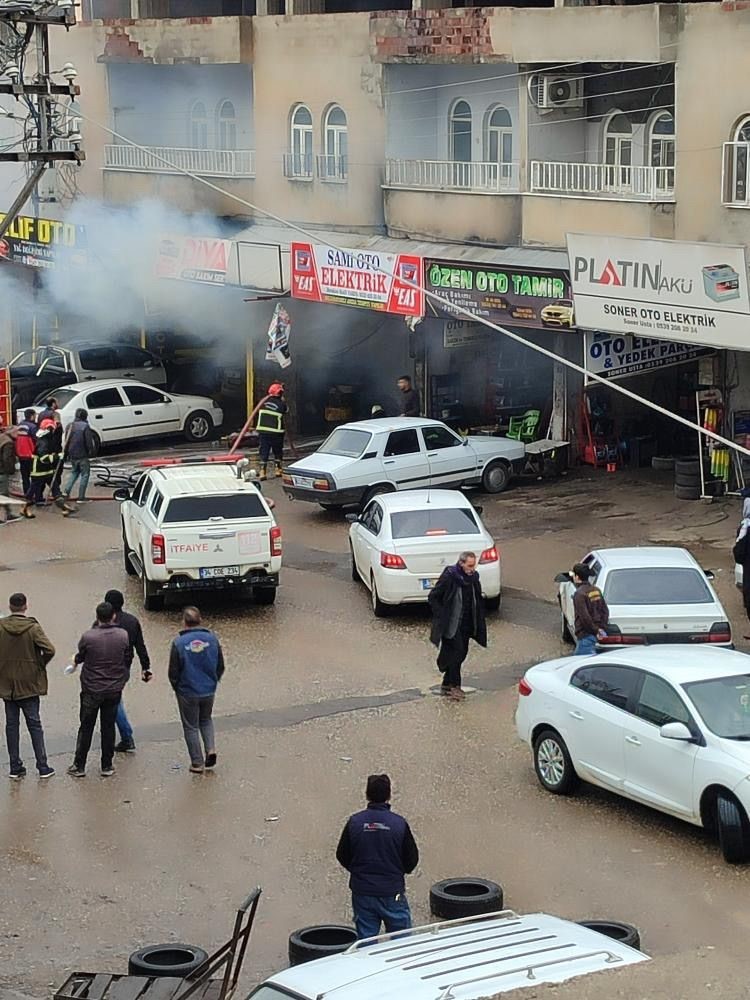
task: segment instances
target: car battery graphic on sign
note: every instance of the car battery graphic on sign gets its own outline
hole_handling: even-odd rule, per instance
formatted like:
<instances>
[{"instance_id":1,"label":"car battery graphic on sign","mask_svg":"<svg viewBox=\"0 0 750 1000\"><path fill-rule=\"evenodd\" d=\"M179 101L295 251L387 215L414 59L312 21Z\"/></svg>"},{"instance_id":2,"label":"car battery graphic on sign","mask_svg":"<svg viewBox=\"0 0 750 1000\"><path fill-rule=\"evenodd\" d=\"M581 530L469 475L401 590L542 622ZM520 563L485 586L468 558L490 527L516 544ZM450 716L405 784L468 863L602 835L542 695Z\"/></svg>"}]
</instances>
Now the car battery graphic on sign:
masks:
<instances>
[{"instance_id":1,"label":"car battery graphic on sign","mask_svg":"<svg viewBox=\"0 0 750 1000\"><path fill-rule=\"evenodd\" d=\"M714 301L719 302L740 297L739 280L739 274L730 266L726 264L719 265L709 265L702 268L704 287L706 294Z\"/></svg>"}]
</instances>

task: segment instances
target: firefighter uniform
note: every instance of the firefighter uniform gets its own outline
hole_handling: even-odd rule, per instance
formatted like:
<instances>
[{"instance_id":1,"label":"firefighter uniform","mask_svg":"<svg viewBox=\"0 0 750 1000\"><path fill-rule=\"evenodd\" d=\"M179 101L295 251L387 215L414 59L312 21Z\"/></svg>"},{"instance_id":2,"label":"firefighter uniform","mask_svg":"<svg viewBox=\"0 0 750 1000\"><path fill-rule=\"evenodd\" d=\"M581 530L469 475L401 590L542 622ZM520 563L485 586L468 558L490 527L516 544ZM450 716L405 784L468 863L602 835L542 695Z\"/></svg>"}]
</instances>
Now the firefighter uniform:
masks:
<instances>
[{"instance_id":1,"label":"firefighter uniform","mask_svg":"<svg viewBox=\"0 0 750 1000\"><path fill-rule=\"evenodd\" d=\"M278 478L282 475L282 463L285 428L284 427L284 418L289 409L283 398L284 388L281 383L274 383L269 388L267 397L260 406L257 416L256 429L259 439L260 479L266 479L269 456L273 453L275 464L275 473Z\"/></svg>"}]
</instances>

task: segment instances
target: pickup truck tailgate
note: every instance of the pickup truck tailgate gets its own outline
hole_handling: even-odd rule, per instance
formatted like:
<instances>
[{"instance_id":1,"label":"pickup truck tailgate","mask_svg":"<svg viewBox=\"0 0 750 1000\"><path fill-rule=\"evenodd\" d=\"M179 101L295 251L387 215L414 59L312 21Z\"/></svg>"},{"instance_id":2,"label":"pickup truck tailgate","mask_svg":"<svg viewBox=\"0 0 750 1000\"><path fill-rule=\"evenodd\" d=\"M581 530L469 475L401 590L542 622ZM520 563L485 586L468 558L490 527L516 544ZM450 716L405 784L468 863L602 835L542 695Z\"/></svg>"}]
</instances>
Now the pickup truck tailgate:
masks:
<instances>
[{"instance_id":1,"label":"pickup truck tailgate","mask_svg":"<svg viewBox=\"0 0 750 1000\"><path fill-rule=\"evenodd\" d=\"M233 525L218 519L219 523L204 523L193 526L182 525L177 528L164 527L166 566L171 570L196 568L259 565L271 560L270 525L266 518L255 524L245 522L240 525Z\"/></svg>"}]
</instances>

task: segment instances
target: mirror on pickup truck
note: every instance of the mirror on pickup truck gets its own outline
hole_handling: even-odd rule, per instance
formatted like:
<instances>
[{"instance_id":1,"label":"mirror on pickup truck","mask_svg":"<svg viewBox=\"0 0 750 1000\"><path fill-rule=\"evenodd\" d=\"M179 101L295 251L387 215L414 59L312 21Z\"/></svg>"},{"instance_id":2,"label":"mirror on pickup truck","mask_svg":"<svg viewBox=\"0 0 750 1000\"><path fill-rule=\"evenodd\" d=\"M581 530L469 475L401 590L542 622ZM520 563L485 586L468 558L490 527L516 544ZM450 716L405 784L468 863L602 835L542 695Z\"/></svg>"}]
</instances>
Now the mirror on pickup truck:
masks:
<instances>
[{"instance_id":1,"label":"mirror on pickup truck","mask_svg":"<svg viewBox=\"0 0 750 1000\"><path fill-rule=\"evenodd\" d=\"M113 499L120 503L131 499L130 489L126 488L117 488L113 493Z\"/></svg>"}]
</instances>

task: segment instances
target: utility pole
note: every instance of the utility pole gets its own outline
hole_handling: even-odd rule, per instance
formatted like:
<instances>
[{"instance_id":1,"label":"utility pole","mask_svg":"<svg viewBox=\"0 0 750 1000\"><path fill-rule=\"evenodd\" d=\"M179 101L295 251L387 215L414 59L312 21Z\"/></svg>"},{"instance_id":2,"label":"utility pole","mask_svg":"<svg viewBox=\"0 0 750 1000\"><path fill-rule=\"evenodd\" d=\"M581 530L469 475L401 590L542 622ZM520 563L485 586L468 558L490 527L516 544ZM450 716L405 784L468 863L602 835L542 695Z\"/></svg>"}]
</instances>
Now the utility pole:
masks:
<instances>
[{"instance_id":1,"label":"utility pole","mask_svg":"<svg viewBox=\"0 0 750 1000\"><path fill-rule=\"evenodd\" d=\"M37 217L39 203L38 186L44 171L59 161L83 162L85 155L81 148L81 136L75 119L70 118L61 100L67 96L72 102L80 93L80 88L73 82L77 75L74 67L68 62L61 72L67 83L57 84L52 82L49 48L49 27L60 26L69 30L76 22L73 0L33 0L29 3L0 6L0 77L5 77L9 82L0 81L0 94L11 95L27 109L32 128L28 149L0 153L0 162L29 163L31 167L28 177L0 224L0 239L15 222L29 196L33 196ZM24 70L27 52L33 38L35 44L36 70L33 79L27 82Z\"/></svg>"}]
</instances>

